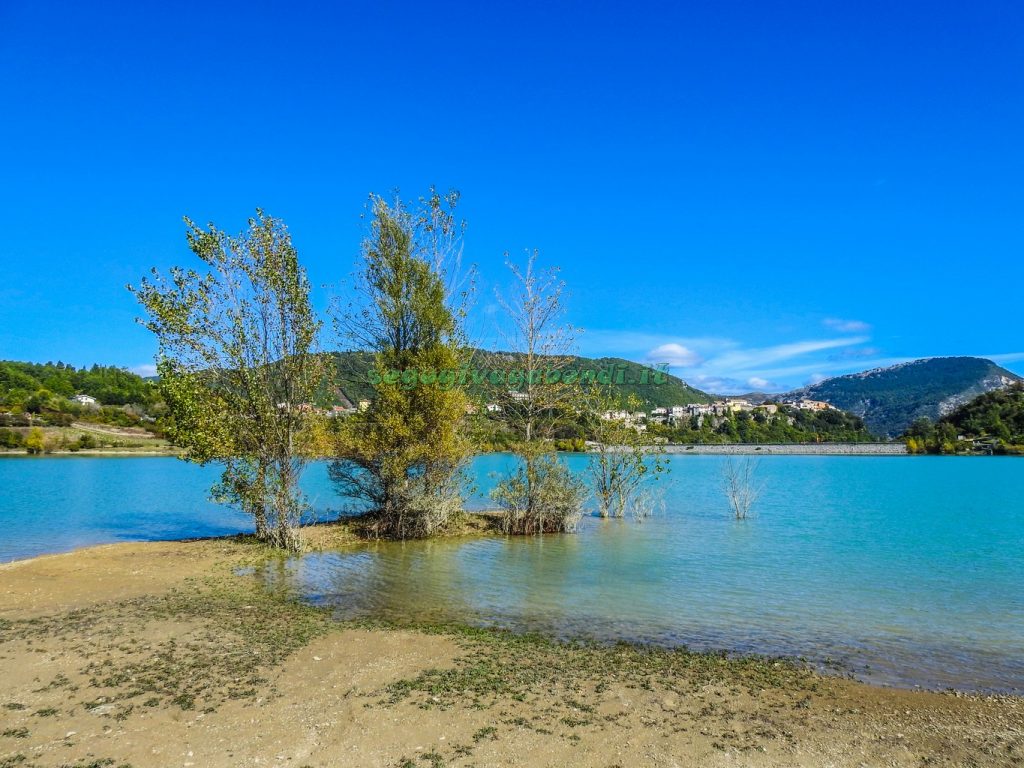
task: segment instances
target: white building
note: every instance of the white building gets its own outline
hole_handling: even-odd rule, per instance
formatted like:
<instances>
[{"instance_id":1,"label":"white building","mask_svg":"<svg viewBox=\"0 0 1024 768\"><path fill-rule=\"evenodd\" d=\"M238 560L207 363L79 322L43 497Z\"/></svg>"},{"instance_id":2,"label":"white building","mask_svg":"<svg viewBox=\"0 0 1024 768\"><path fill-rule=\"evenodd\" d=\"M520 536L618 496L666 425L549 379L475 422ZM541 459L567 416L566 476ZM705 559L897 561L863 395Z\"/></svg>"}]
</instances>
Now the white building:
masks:
<instances>
[{"instance_id":1,"label":"white building","mask_svg":"<svg viewBox=\"0 0 1024 768\"><path fill-rule=\"evenodd\" d=\"M76 394L70 398L71 401L83 406L95 406L99 403L94 397L84 394Z\"/></svg>"},{"instance_id":2,"label":"white building","mask_svg":"<svg viewBox=\"0 0 1024 768\"><path fill-rule=\"evenodd\" d=\"M823 401L818 401L804 398L799 400L786 403L801 410L820 411L835 409L832 405Z\"/></svg>"},{"instance_id":3,"label":"white building","mask_svg":"<svg viewBox=\"0 0 1024 768\"><path fill-rule=\"evenodd\" d=\"M613 421L627 421L629 418L629 413L624 410L610 410L602 413L601 418L604 420Z\"/></svg>"}]
</instances>

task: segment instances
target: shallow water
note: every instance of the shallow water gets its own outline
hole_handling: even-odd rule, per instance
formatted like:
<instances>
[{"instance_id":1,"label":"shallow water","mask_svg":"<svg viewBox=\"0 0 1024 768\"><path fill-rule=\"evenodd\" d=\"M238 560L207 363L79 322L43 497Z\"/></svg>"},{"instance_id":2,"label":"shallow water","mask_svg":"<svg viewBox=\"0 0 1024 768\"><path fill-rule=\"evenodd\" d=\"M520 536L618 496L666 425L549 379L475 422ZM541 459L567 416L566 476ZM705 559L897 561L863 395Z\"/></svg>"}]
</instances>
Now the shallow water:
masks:
<instances>
[{"instance_id":1,"label":"shallow water","mask_svg":"<svg viewBox=\"0 0 1024 768\"><path fill-rule=\"evenodd\" d=\"M579 534L540 538L374 544L346 553L311 553L268 569L266 577L288 583L310 601L334 606L340 616L460 621L540 630L562 636L633 640L806 657L818 663L834 660L864 679L889 684L1024 692L1024 461L1004 458L783 456L763 457L758 470L765 489L751 520L732 520L719 486L723 456L673 457L664 511L643 523L586 518ZM0 560L102 541L212 535L239 530L245 519L205 502L205 487L215 474L171 459L66 459L0 460L0 523L9 534L0 545ZM337 506L322 466L312 467L305 486L318 509ZM484 456L473 467L481 493L510 460L504 456Z\"/></svg>"}]
</instances>

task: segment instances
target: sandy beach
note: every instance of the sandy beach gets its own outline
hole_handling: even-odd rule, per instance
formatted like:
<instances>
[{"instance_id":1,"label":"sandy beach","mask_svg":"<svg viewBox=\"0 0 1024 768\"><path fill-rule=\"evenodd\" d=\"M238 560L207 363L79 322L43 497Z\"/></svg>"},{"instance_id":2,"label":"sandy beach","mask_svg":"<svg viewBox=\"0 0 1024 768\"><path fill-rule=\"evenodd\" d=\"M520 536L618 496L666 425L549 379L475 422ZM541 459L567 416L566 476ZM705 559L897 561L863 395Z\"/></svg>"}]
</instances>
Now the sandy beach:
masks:
<instances>
[{"instance_id":1,"label":"sandy beach","mask_svg":"<svg viewBox=\"0 0 1024 768\"><path fill-rule=\"evenodd\" d=\"M0 566L0 766L507 766L827 766L1020 765L1024 759L1024 710L1021 699L885 689L806 671L786 662L649 650L625 646L603 648L557 645L543 639L461 628L399 628L334 622L327 614L267 592L243 568L266 558L264 551L242 541L222 540L108 545ZM327 528L315 536L338 538Z\"/></svg>"}]
</instances>

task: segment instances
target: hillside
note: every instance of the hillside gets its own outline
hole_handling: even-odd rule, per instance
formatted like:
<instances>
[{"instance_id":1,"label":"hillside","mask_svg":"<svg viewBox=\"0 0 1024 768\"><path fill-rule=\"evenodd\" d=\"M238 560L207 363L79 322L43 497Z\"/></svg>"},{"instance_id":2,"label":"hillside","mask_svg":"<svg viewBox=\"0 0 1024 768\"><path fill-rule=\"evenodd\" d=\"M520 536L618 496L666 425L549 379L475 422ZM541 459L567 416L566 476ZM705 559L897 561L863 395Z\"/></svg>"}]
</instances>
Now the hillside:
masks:
<instances>
[{"instance_id":1,"label":"hillside","mask_svg":"<svg viewBox=\"0 0 1024 768\"><path fill-rule=\"evenodd\" d=\"M103 406L150 405L160 401L156 377L144 378L120 368L96 365L79 369L59 362L42 364L0 360L0 408L14 412L52 410L66 410L66 400L76 394L91 395ZM624 396L635 395L647 407L713 402L713 397L688 385L677 377L665 373L662 383L642 383L641 372L651 370L645 366L618 358L596 358L576 357L571 366L579 371L622 371L623 384L618 388ZM317 404L350 406L374 395L369 373L373 364L373 355L365 352L330 352L329 373L316 396ZM475 350L472 367L485 376L493 370L504 370L507 365L507 354ZM473 383L472 377L468 377L470 396L480 399L486 398L490 383Z\"/></svg>"},{"instance_id":2,"label":"hillside","mask_svg":"<svg viewBox=\"0 0 1024 768\"><path fill-rule=\"evenodd\" d=\"M61 362L44 364L10 361L0 361L0 406L23 406L41 392L64 399L76 394L90 395L104 405L143 404L153 402L157 396L155 385L141 377L121 368L97 365L87 368L76 368Z\"/></svg>"},{"instance_id":3,"label":"hillside","mask_svg":"<svg viewBox=\"0 0 1024 768\"><path fill-rule=\"evenodd\" d=\"M991 436L1014 444L1024 444L1024 382L1019 382L1010 387L986 393L963 405L941 419L939 424L949 424L957 428L959 434L971 437Z\"/></svg>"},{"instance_id":4,"label":"hillside","mask_svg":"<svg viewBox=\"0 0 1024 768\"><path fill-rule=\"evenodd\" d=\"M961 406L934 423L925 419L919 419L912 424L905 435L909 449L913 452L948 453L973 452L1024 453L1024 382L1018 382L1009 387L988 392Z\"/></svg>"},{"instance_id":5,"label":"hillside","mask_svg":"<svg viewBox=\"0 0 1024 768\"><path fill-rule=\"evenodd\" d=\"M786 397L805 397L824 401L861 417L872 432L889 437L900 435L917 419L924 417L936 421L982 394L1004 387L1022 378L986 359L969 357L944 357L923 359L897 365L829 379L787 394Z\"/></svg>"},{"instance_id":6,"label":"hillside","mask_svg":"<svg viewBox=\"0 0 1024 768\"><path fill-rule=\"evenodd\" d=\"M77 368L60 362L41 364L0 360L0 451L21 449L53 451L125 450L166 451L169 446L158 437L159 430L151 414L159 411L160 401L156 385L121 368L95 365L88 368ZM95 398L96 403L80 404L69 399L77 393Z\"/></svg>"},{"instance_id":7,"label":"hillside","mask_svg":"<svg viewBox=\"0 0 1024 768\"><path fill-rule=\"evenodd\" d=\"M641 373L649 367L619 358L597 358L575 357L570 366L579 371L622 371L622 384L617 388L625 398L633 394L648 408L695 403L711 403L715 397L690 386L677 377L665 373L663 383L642 383ZM344 405L355 404L361 399L372 399L373 389L369 376L373 361L372 355L362 352L332 353L331 375L318 394L318 403L324 405ZM471 365L482 377L494 370L504 370L508 365L508 354L476 350ZM475 399L486 400L492 386L488 383L474 383L471 375L467 376L469 395Z\"/></svg>"},{"instance_id":8,"label":"hillside","mask_svg":"<svg viewBox=\"0 0 1024 768\"><path fill-rule=\"evenodd\" d=\"M872 442L878 439L867 430L862 418L837 410L812 411L781 405L775 414L764 410L733 412L722 418L692 418L674 426L654 425L650 427L653 433L677 444L732 444L839 443Z\"/></svg>"}]
</instances>

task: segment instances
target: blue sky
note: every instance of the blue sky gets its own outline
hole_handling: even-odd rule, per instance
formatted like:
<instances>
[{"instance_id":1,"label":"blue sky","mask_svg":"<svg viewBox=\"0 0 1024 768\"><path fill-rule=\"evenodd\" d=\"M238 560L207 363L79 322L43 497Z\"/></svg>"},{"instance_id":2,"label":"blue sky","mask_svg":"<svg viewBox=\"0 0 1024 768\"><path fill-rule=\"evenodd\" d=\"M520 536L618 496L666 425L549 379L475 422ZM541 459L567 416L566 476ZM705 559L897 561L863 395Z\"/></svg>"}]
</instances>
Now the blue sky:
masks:
<instances>
[{"instance_id":1,"label":"blue sky","mask_svg":"<svg viewBox=\"0 0 1024 768\"><path fill-rule=\"evenodd\" d=\"M155 350L124 287L151 267L188 263L181 215L237 231L257 205L286 220L315 284L337 283L349 273L358 251L363 203L370 191L420 195L430 184L461 189L468 227L465 253L481 273L476 332L486 342L493 290L504 281L503 252L539 248L543 262L562 267L583 353L672 362L674 370L702 388L723 392L786 388L827 376L923 356L982 354L1024 373L1020 304L1024 281L1024 8L1019 2L933 3L486 3L90 4L0 2L0 147L0 358L114 364L145 370Z\"/></svg>"}]
</instances>

